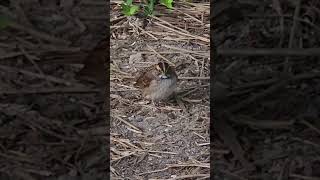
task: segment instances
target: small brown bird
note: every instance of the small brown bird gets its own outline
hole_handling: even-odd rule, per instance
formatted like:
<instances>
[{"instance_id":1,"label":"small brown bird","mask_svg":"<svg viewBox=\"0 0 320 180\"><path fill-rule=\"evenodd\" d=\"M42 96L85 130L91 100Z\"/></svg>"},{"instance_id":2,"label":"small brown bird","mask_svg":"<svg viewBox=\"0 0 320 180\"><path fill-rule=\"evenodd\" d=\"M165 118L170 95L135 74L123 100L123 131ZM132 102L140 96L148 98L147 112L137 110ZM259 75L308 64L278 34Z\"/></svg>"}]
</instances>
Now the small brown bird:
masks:
<instances>
[{"instance_id":1,"label":"small brown bird","mask_svg":"<svg viewBox=\"0 0 320 180\"><path fill-rule=\"evenodd\" d=\"M165 62L160 62L147 68L140 74L136 81L136 82L135 86L141 89L142 91L142 95L147 99L154 101L158 101L167 99L171 95L174 93L177 83L177 75L174 68L167 63Z\"/></svg>"}]
</instances>

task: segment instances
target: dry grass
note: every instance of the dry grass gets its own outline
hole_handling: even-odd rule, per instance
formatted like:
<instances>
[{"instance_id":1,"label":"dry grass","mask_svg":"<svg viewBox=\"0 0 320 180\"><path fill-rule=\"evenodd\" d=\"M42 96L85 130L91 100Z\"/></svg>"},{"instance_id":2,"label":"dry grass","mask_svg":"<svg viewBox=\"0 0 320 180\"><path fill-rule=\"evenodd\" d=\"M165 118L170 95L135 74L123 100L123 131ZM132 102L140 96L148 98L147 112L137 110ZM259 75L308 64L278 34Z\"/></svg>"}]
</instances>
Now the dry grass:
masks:
<instances>
[{"instance_id":1,"label":"dry grass","mask_svg":"<svg viewBox=\"0 0 320 180\"><path fill-rule=\"evenodd\" d=\"M209 179L209 148L209 44L209 3L187 4L177 3L174 11L170 12L160 6L156 7L162 15L151 19L146 28L142 28L142 20L133 17L127 18L121 18L118 2L112 2L111 22L117 22L112 24L111 31L111 87L110 91L111 109L111 161L112 179ZM171 100L156 107L142 99L139 91L132 86L134 78L139 70L159 61L163 60L175 65L179 78L178 89L178 101Z\"/></svg>"}]
</instances>

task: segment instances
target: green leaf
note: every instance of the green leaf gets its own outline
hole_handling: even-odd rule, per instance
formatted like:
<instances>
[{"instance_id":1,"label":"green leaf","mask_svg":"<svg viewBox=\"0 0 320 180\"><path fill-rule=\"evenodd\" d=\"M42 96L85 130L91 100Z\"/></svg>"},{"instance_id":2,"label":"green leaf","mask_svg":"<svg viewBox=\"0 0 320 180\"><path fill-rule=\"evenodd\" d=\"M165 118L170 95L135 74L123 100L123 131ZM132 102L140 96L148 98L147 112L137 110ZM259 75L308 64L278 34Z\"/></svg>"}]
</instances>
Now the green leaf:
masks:
<instances>
[{"instance_id":1,"label":"green leaf","mask_svg":"<svg viewBox=\"0 0 320 180\"><path fill-rule=\"evenodd\" d=\"M125 4L126 3L128 5L132 5L132 1L134 0L126 0Z\"/></svg>"},{"instance_id":2,"label":"green leaf","mask_svg":"<svg viewBox=\"0 0 320 180\"><path fill-rule=\"evenodd\" d=\"M3 29L4 29L9 26L11 22L10 19L4 16L0 16L0 30Z\"/></svg>"},{"instance_id":3,"label":"green leaf","mask_svg":"<svg viewBox=\"0 0 320 180\"><path fill-rule=\"evenodd\" d=\"M174 7L172 6L173 0L160 0L160 3L170 9L171 9Z\"/></svg>"},{"instance_id":4,"label":"green leaf","mask_svg":"<svg viewBox=\"0 0 320 180\"><path fill-rule=\"evenodd\" d=\"M139 6L135 5L132 5L129 12L131 16L132 15L133 15L137 13L139 9Z\"/></svg>"},{"instance_id":5,"label":"green leaf","mask_svg":"<svg viewBox=\"0 0 320 180\"><path fill-rule=\"evenodd\" d=\"M127 16L131 16L137 13L139 9L139 6L135 5L129 5L125 3L123 3L122 5L121 3L122 13Z\"/></svg>"},{"instance_id":6,"label":"green leaf","mask_svg":"<svg viewBox=\"0 0 320 180\"><path fill-rule=\"evenodd\" d=\"M122 3L121 5L121 9L123 14L127 15L127 13L128 13L130 9L128 5L126 3Z\"/></svg>"},{"instance_id":7,"label":"green leaf","mask_svg":"<svg viewBox=\"0 0 320 180\"><path fill-rule=\"evenodd\" d=\"M149 8L151 7L146 6L144 10L144 13L147 17L149 15L153 15L153 10Z\"/></svg>"},{"instance_id":8,"label":"green leaf","mask_svg":"<svg viewBox=\"0 0 320 180\"><path fill-rule=\"evenodd\" d=\"M149 2L147 6L145 6L144 12L146 16L151 15L155 14L154 13L154 6L155 0L149 0Z\"/></svg>"}]
</instances>

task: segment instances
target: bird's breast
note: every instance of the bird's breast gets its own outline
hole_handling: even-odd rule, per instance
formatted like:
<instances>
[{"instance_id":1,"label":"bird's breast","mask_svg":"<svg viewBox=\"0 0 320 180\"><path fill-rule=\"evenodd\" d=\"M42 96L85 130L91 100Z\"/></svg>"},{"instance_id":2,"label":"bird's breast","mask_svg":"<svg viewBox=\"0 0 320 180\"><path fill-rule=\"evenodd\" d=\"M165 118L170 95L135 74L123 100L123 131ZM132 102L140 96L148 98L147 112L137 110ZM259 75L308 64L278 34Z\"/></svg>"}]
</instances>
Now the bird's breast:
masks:
<instances>
[{"instance_id":1,"label":"bird's breast","mask_svg":"<svg viewBox=\"0 0 320 180\"><path fill-rule=\"evenodd\" d=\"M174 78L172 79L162 79L155 81L152 82L149 87L145 89L144 94L147 99L159 100L168 98L174 91L176 87L177 80Z\"/></svg>"}]
</instances>

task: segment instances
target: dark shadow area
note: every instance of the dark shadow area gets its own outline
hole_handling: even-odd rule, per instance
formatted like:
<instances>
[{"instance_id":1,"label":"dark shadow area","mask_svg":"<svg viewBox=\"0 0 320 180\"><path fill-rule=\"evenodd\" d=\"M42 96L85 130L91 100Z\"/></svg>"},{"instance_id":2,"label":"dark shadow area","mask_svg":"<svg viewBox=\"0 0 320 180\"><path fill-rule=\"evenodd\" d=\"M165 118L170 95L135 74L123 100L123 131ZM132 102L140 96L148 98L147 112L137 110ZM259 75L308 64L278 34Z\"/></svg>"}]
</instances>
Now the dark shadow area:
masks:
<instances>
[{"instance_id":1,"label":"dark shadow area","mask_svg":"<svg viewBox=\"0 0 320 180\"><path fill-rule=\"evenodd\" d=\"M107 82L109 73L106 68L109 46L107 35L108 30L107 23L109 21L107 9L108 5L105 1L65 1L61 0L49 1L32 0L26 1L1 1L0 6L0 119L0 179L28 179L32 180L43 179L91 179L96 180L109 178L108 170L109 154L107 150L109 140L106 110L108 106L104 103L106 99L105 92L109 86Z\"/></svg>"},{"instance_id":2,"label":"dark shadow area","mask_svg":"<svg viewBox=\"0 0 320 180\"><path fill-rule=\"evenodd\" d=\"M319 157L320 124L318 120L320 116L319 110L320 104L320 67L319 59L320 41L319 37L320 12L320 2L311 0L303 1L276 0L272 1L242 1L218 1L214 3L212 18L213 29L211 31L212 40L216 48L216 53L211 56L216 68L212 76L216 82L212 93L214 112L211 118L212 125L211 160L215 179L266 179L270 180L283 179L297 180L319 178Z\"/></svg>"}]
</instances>

